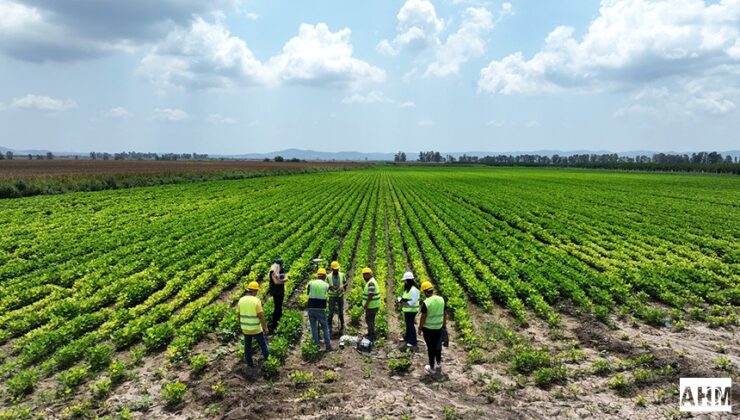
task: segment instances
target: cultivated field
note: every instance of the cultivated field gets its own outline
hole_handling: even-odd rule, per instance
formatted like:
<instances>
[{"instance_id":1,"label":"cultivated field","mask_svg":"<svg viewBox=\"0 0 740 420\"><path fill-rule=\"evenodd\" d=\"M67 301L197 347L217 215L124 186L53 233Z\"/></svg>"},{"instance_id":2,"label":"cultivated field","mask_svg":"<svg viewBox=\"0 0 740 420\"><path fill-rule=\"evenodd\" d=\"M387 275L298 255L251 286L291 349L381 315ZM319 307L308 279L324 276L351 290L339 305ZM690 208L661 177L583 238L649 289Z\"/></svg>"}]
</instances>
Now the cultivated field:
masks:
<instances>
[{"instance_id":1,"label":"cultivated field","mask_svg":"<svg viewBox=\"0 0 740 420\"><path fill-rule=\"evenodd\" d=\"M0 200L0 370L4 416L147 418L552 418L661 418L679 416L677 390L679 377L732 377L737 385L740 366L740 177L625 173L584 170L390 167L382 168L218 181ZM340 260L352 281L346 312L354 332L363 333L360 268L372 266L385 298L378 317L383 337L369 358L347 348L313 360L305 311L304 286L314 269L310 259ZM447 301L452 318L450 347L443 350L443 375L433 378L424 377L425 349L410 359L395 350L403 323L394 300L406 269L435 284ZM281 256L290 267L286 294L288 310L270 344L272 356L256 376L245 373L234 305L250 280L260 281L268 320L273 306L267 295L266 272L274 257ZM734 386L733 399L737 413L740 387Z\"/></svg>"}]
</instances>

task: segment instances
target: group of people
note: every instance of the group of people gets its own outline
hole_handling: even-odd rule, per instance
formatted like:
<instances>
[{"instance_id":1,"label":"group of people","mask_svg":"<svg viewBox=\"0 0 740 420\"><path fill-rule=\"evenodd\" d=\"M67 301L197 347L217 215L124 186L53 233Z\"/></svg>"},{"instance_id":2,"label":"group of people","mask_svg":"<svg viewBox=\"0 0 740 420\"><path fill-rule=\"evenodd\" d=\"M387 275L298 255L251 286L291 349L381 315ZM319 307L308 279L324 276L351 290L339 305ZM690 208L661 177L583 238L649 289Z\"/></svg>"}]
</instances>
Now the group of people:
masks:
<instances>
[{"instance_id":1,"label":"group of people","mask_svg":"<svg viewBox=\"0 0 740 420\"><path fill-rule=\"evenodd\" d=\"M413 273L407 272L403 275L404 291L396 300L402 311L405 323L405 331L402 339L408 351L416 351L418 347L417 333L423 336L427 349L429 364L425 366L425 373L430 374L439 373L441 369L441 358L442 344L446 335L447 314L444 299L435 293L433 285L426 280L418 289ZM344 296L349 286L349 280L337 260L330 263L330 271L320 267L316 273L316 278L308 282L306 289L308 299L307 310L313 341L320 347L319 331L321 331L327 352L333 351L330 334L333 330L334 314L338 315L340 335L344 333ZM242 331L245 337L245 358L248 366L253 368L252 351L252 340L257 342L265 359L270 356L265 333L274 333L281 318L284 299L284 286L288 279L282 259L276 259L269 272L269 292L273 299L274 307L269 330L266 324L260 299L256 296L260 288L258 282L251 282L247 287L247 295L240 299L238 307ZM361 271L364 284L362 301L367 329L366 338L372 342L376 340L375 320L381 305L382 297L377 283L370 268L366 267ZM416 316L420 311L421 315L417 327Z\"/></svg>"}]
</instances>

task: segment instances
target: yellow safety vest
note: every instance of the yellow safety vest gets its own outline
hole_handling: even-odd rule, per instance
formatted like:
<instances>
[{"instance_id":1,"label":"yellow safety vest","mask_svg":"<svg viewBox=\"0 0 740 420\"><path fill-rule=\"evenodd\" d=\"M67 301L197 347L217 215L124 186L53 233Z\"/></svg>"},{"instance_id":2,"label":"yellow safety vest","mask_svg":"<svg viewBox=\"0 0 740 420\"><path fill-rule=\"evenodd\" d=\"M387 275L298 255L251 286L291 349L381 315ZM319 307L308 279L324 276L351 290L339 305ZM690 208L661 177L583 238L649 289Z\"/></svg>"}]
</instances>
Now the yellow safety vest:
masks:
<instances>
[{"instance_id":1,"label":"yellow safety vest","mask_svg":"<svg viewBox=\"0 0 740 420\"><path fill-rule=\"evenodd\" d=\"M344 272L339 272L338 275L339 279L338 284L339 282L339 290L335 292L329 289L328 294L329 297L344 297L344 285L346 280L346 276ZM333 286L333 272L327 276L326 281L329 286Z\"/></svg>"},{"instance_id":2,"label":"yellow safety vest","mask_svg":"<svg viewBox=\"0 0 740 420\"><path fill-rule=\"evenodd\" d=\"M257 308L261 304L259 298L249 295L241 298L238 304L241 328L243 333L247 335L255 335L263 332L261 324L258 315Z\"/></svg>"},{"instance_id":3,"label":"yellow safety vest","mask_svg":"<svg viewBox=\"0 0 740 420\"><path fill-rule=\"evenodd\" d=\"M420 304L419 301L419 296L418 289L414 286L407 291L403 293L402 298L407 300L402 308L402 312L409 313L418 313ZM411 292L416 289L417 291L417 300L414 304L410 305L408 301L411 299Z\"/></svg>"},{"instance_id":4,"label":"yellow safety vest","mask_svg":"<svg viewBox=\"0 0 740 420\"><path fill-rule=\"evenodd\" d=\"M376 280L372 277L365 285L363 297L363 302L367 302L368 297L369 293L369 287L370 283L374 283L375 292L373 296L368 304L368 309L375 309L380 307L381 298L380 294L380 290Z\"/></svg>"},{"instance_id":5,"label":"yellow safety vest","mask_svg":"<svg viewBox=\"0 0 740 420\"><path fill-rule=\"evenodd\" d=\"M309 292L308 295L308 309L326 309L327 294L329 287L328 283L325 280L315 279L310 281L308 285Z\"/></svg>"},{"instance_id":6,"label":"yellow safety vest","mask_svg":"<svg viewBox=\"0 0 740 420\"><path fill-rule=\"evenodd\" d=\"M428 329L437 330L443 328L444 318L444 311L445 301L441 296L433 295L433 296L426 298L424 302L427 310L425 322L423 327Z\"/></svg>"}]
</instances>

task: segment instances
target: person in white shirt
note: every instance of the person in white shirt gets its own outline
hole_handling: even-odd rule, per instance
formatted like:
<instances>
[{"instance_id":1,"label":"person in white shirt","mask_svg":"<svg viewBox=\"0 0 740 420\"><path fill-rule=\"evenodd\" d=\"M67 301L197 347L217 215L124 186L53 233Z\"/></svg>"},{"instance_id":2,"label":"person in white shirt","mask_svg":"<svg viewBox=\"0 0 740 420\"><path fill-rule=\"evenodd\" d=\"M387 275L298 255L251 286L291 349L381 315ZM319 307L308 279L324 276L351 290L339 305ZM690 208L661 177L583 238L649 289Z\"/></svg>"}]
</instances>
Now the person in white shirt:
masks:
<instances>
[{"instance_id":1,"label":"person in white shirt","mask_svg":"<svg viewBox=\"0 0 740 420\"><path fill-rule=\"evenodd\" d=\"M406 328L405 333L401 340L406 342L407 349L416 349L418 344L415 326L415 319L416 315L419 311L420 303L420 292L416 285L414 276L412 272L407 272L403 275L404 285L404 292L402 296L397 298L397 302L401 304L401 309L404 315L405 324Z\"/></svg>"}]
</instances>

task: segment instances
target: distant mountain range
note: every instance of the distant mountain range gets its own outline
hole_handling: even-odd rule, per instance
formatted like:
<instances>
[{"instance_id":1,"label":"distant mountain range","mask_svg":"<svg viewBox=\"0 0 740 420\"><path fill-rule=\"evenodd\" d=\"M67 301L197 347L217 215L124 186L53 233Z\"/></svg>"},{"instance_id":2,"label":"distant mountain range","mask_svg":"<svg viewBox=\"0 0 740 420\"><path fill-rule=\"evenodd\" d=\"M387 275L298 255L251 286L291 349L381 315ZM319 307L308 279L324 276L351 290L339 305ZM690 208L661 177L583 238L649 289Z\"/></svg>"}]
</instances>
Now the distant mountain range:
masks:
<instances>
[{"instance_id":1,"label":"distant mountain range","mask_svg":"<svg viewBox=\"0 0 740 420\"><path fill-rule=\"evenodd\" d=\"M228 154L208 154L213 158L240 159L256 160L271 159L277 156L281 156L286 159L291 159L295 158L308 161L317 160L358 161L393 161L395 153L371 153L351 151L337 152L327 152L299 149L288 149L266 153ZM501 151L439 152L444 156L451 155L457 158L464 154L470 156L519 155L553 155L568 156L578 154L600 154L615 153L604 150L573 150L569 151L557 150L539 150L535 151ZM5 153L11 151L18 155L45 155L49 150L15 150L0 146L0 152ZM619 155L632 157L640 155L652 156L660 151L638 150L636 151L615 152ZM89 153L51 151L56 156L76 156L87 157ZM740 150L731 150L729 151L717 151L724 156L729 155L740 158ZM407 160L412 161L417 158L418 152L407 152ZM690 154L695 152L684 152L664 151L661 153L672 154Z\"/></svg>"}]
</instances>

